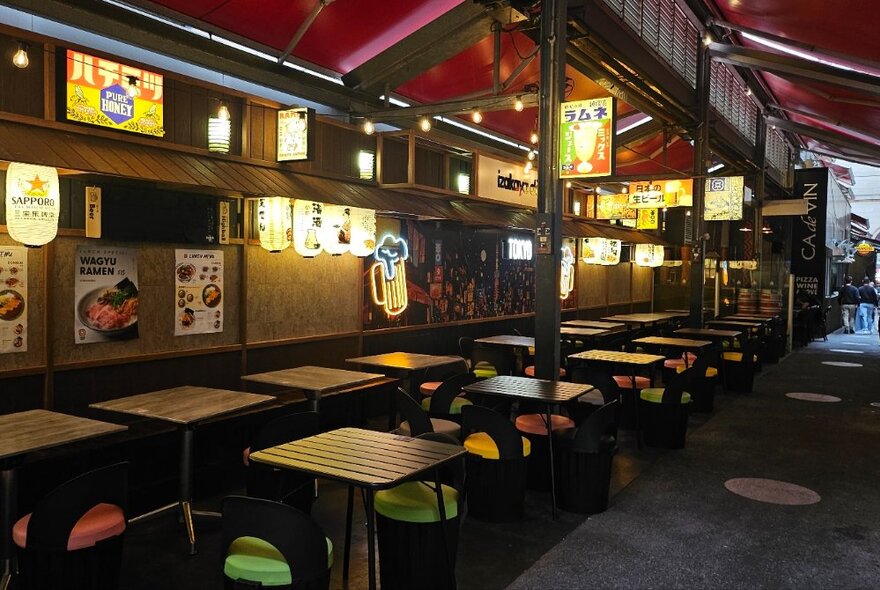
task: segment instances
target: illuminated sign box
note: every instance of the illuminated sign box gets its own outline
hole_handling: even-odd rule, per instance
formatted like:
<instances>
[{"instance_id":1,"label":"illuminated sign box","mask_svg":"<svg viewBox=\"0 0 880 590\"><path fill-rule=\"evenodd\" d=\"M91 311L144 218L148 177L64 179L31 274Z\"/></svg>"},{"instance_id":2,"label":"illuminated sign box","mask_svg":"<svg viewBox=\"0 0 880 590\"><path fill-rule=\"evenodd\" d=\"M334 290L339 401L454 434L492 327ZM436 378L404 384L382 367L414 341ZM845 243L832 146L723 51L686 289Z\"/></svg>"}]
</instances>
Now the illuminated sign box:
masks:
<instances>
[{"instance_id":1,"label":"illuminated sign box","mask_svg":"<svg viewBox=\"0 0 880 590\"><path fill-rule=\"evenodd\" d=\"M163 116L163 76L157 73L71 50L66 50L66 120L162 138L165 134Z\"/></svg>"},{"instance_id":2,"label":"illuminated sign box","mask_svg":"<svg viewBox=\"0 0 880 590\"><path fill-rule=\"evenodd\" d=\"M531 260L533 255L533 244L531 239L513 238L508 238L506 244L506 258L510 260Z\"/></svg>"},{"instance_id":3,"label":"illuminated sign box","mask_svg":"<svg viewBox=\"0 0 880 590\"><path fill-rule=\"evenodd\" d=\"M611 174L614 155L614 138L613 125L614 103L611 97L565 102L561 104L559 170L559 174L561 179L606 176Z\"/></svg>"},{"instance_id":4,"label":"illuminated sign box","mask_svg":"<svg viewBox=\"0 0 880 590\"><path fill-rule=\"evenodd\" d=\"M628 207L628 194L613 194L611 195L596 195L596 218L603 220L630 219L636 219L637 211Z\"/></svg>"},{"instance_id":5,"label":"illuminated sign box","mask_svg":"<svg viewBox=\"0 0 880 590\"><path fill-rule=\"evenodd\" d=\"M693 206L693 179L683 179L681 180L633 182L629 183L629 193L628 206L633 209L649 209Z\"/></svg>"},{"instance_id":6,"label":"illuminated sign box","mask_svg":"<svg viewBox=\"0 0 880 590\"><path fill-rule=\"evenodd\" d=\"M294 108L278 111L277 118L277 162L309 160L313 158L314 146L315 110L307 108Z\"/></svg>"},{"instance_id":7,"label":"illuminated sign box","mask_svg":"<svg viewBox=\"0 0 880 590\"><path fill-rule=\"evenodd\" d=\"M387 234L377 243L374 255L375 262L369 270L372 299L377 306L381 306L389 317L399 316L408 307L408 299L405 262L409 257L407 242L402 238Z\"/></svg>"},{"instance_id":8,"label":"illuminated sign box","mask_svg":"<svg viewBox=\"0 0 880 590\"><path fill-rule=\"evenodd\" d=\"M741 220L743 216L744 180L741 175L733 177L725 177L707 178L705 182L705 196L704 221L718 221Z\"/></svg>"},{"instance_id":9,"label":"illuminated sign box","mask_svg":"<svg viewBox=\"0 0 880 590\"><path fill-rule=\"evenodd\" d=\"M516 164L479 153L476 156L477 178L477 196L495 201L533 208L537 208L537 173L534 169L526 173L522 164Z\"/></svg>"}]
</instances>

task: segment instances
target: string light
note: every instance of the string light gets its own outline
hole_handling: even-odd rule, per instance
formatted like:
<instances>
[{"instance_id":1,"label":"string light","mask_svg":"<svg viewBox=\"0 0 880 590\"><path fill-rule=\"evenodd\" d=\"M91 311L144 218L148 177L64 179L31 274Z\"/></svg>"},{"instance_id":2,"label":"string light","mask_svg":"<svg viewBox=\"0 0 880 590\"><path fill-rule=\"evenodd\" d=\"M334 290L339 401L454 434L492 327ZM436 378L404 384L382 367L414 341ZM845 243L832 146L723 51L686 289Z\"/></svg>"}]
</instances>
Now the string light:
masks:
<instances>
[{"instance_id":1,"label":"string light","mask_svg":"<svg viewBox=\"0 0 880 590\"><path fill-rule=\"evenodd\" d=\"M473 112L471 117L473 122L477 124L481 123L483 119L482 114L477 110L473 111Z\"/></svg>"},{"instance_id":2,"label":"string light","mask_svg":"<svg viewBox=\"0 0 880 590\"><path fill-rule=\"evenodd\" d=\"M426 132L430 131L432 126L431 123L430 119L427 117L422 117L419 122L420 129L424 132Z\"/></svg>"},{"instance_id":3,"label":"string light","mask_svg":"<svg viewBox=\"0 0 880 590\"><path fill-rule=\"evenodd\" d=\"M537 144L539 139L539 138L538 134L536 130L533 130L530 136L530 142L533 144Z\"/></svg>"},{"instance_id":4,"label":"string light","mask_svg":"<svg viewBox=\"0 0 880 590\"><path fill-rule=\"evenodd\" d=\"M530 150L528 153L527 157L529 161L533 161L535 158L535 152L534 150Z\"/></svg>"},{"instance_id":5,"label":"string light","mask_svg":"<svg viewBox=\"0 0 880 590\"><path fill-rule=\"evenodd\" d=\"M231 116L227 106L225 102L221 101L220 105L217 112L217 118L224 120L230 120Z\"/></svg>"},{"instance_id":6,"label":"string light","mask_svg":"<svg viewBox=\"0 0 880 590\"><path fill-rule=\"evenodd\" d=\"M20 69L28 68L29 63L29 59L27 51L28 45L22 42L19 42L18 49L15 53L12 59L12 62L14 66Z\"/></svg>"},{"instance_id":7,"label":"string light","mask_svg":"<svg viewBox=\"0 0 880 590\"><path fill-rule=\"evenodd\" d=\"M524 111L524 104L520 96L517 96L515 101L514 106L515 111L520 112Z\"/></svg>"},{"instance_id":8,"label":"string light","mask_svg":"<svg viewBox=\"0 0 880 590\"><path fill-rule=\"evenodd\" d=\"M369 120L365 120L363 124L363 130L366 135L372 135L375 131L375 127L373 123Z\"/></svg>"},{"instance_id":9,"label":"string light","mask_svg":"<svg viewBox=\"0 0 880 590\"><path fill-rule=\"evenodd\" d=\"M532 168L532 164L529 160L529 162L526 162L526 163L523 170L524 170L524 174L528 174L531 172Z\"/></svg>"},{"instance_id":10,"label":"string light","mask_svg":"<svg viewBox=\"0 0 880 590\"><path fill-rule=\"evenodd\" d=\"M137 77L132 75L127 77L127 86L126 93L129 97L134 98L138 97L141 94L137 85L138 79Z\"/></svg>"},{"instance_id":11,"label":"string light","mask_svg":"<svg viewBox=\"0 0 880 590\"><path fill-rule=\"evenodd\" d=\"M713 41L713 37L708 32L704 34L703 39L703 43L705 46L709 46Z\"/></svg>"}]
</instances>

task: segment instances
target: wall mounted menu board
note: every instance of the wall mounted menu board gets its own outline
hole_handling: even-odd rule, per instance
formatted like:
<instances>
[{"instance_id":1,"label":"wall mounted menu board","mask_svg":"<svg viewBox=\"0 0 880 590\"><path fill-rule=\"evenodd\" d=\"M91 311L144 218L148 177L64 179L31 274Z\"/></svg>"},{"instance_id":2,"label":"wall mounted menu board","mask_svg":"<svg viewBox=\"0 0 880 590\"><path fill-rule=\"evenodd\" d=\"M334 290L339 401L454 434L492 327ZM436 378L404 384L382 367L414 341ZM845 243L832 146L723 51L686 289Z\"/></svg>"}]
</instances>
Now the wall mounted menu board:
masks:
<instances>
[{"instance_id":1,"label":"wall mounted menu board","mask_svg":"<svg viewBox=\"0 0 880 590\"><path fill-rule=\"evenodd\" d=\"M79 344L138 338L138 311L137 260L135 250L124 248L95 248L80 246L76 249L75 278L74 319L75 342Z\"/></svg>"},{"instance_id":2,"label":"wall mounted menu board","mask_svg":"<svg viewBox=\"0 0 880 590\"><path fill-rule=\"evenodd\" d=\"M218 250L188 250L176 249L175 254L175 312L174 334L178 336L223 332L223 252Z\"/></svg>"},{"instance_id":3,"label":"wall mounted menu board","mask_svg":"<svg viewBox=\"0 0 880 590\"><path fill-rule=\"evenodd\" d=\"M23 352L27 350L27 248L20 246L0 247L0 353Z\"/></svg>"}]
</instances>

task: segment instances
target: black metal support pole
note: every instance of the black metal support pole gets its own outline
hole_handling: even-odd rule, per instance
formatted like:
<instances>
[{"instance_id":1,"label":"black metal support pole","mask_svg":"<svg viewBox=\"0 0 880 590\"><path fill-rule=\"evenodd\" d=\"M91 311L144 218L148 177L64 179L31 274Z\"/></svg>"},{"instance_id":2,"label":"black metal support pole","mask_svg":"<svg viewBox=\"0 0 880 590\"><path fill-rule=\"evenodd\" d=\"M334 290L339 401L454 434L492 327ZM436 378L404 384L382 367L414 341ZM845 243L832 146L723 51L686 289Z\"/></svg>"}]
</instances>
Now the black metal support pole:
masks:
<instances>
[{"instance_id":1,"label":"black metal support pole","mask_svg":"<svg viewBox=\"0 0 880 590\"><path fill-rule=\"evenodd\" d=\"M558 381L560 362L560 301L559 292L561 251L562 199L562 184L559 177L559 132L560 104L564 98L567 7L567 0L542 1L540 36L541 69L540 84L539 125L540 136L538 162L538 212L536 216L536 276L535 359L536 377Z\"/></svg>"},{"instance_id":2,"label":"black metal support pole","mask_svg":"<svg viewBox=\"0 0 880 590\"><path fill-rule=\"evenodd\" d=\"M344 548L344 555L342 579L345 581L348 580L350 560L353 511L354 487L350 484L348 487L347 501L346 522Z\"/></svg>"},{"instance_id":3,"label":"black metal support pole","mask_svg":"<svg viewBox=\"0 0 880 590\"><path fill-rule=\"evenodd\" d=\"M180 504L183 522L185 527L190 545L190 554L194 556L196 552L195 543L195 536L192 512L193 484L193 468L194 430L188 425L180 427L180 454Z\"/></svg>"},{"instance_id":4,"label":"black metal support pole","mask_svg":"<svg viewBox=\"0 0 880 590\"><path fill-rule=\"evenodd\" d=\"M0 552L2 552L3 568L0 586L5 590L9 585L13 571L13 555L14 551L12 537L12 529L17 510L17 498L18 494L17 475L15 468L11 466L5 466L0 475L0 494L2 494L2 512L0 512L0 525L3 537L0 546Z\"/></svg>"},{"instance_id":5,"label":"black metal support pole","mask_svg":"<svg viewBox=\"0 0 880 590\"><path fill-rule=\"evenodd\" d=\"M707 49L699 37L699 48L697 66L696 96L699 119L698 127L694 139L694 175L692 219L692 254L690 276L690 310L689 325L693 327L702 327L703 315L704 267L706 245L704 240L705 226L703 219L705 192L705 182L707 174L706 161L709 148L709 96L711 60Z\"/></svg>"}]
</instances>

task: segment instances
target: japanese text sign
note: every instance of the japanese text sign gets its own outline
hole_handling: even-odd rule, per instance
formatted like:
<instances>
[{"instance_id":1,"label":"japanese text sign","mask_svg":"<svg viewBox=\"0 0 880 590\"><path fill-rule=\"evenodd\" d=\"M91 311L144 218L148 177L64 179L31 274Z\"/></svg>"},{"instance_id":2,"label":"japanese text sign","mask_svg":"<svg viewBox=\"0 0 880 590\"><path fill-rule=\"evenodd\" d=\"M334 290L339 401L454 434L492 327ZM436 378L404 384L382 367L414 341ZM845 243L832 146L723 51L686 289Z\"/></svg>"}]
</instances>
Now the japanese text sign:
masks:
<instances>
[{"instance_id":1,"label":"japanese text sign","mask_svg":"<svg viewBox=\"0 0 880 590\"><path fill-rule=\"evenodd\" d=\"M613 119L614 105L611 97L566 102L561 105L559 170L560 178L591 177L606 176L611 174L614 155L613 144Z\"/></svg>"}]
</instances>

